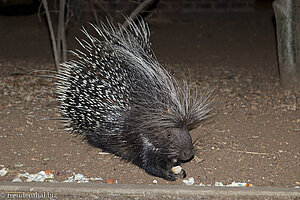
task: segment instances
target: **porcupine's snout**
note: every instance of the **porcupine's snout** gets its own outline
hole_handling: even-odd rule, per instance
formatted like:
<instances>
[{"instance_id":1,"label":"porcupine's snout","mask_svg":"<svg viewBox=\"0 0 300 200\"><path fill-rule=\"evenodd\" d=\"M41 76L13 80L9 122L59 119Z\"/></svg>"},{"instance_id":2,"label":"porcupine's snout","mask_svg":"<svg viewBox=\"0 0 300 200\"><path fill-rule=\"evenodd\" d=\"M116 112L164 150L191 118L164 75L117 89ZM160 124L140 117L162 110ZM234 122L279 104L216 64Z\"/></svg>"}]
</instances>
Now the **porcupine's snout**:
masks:
<instances>
[{"instance_id":1,"label":"porcupine's snout","mask_svg":"<svg viewBox=\"0 0 300 200\"><path fill-rule=\"evenodd\" d=\"M191 137L189 133L188 134L185 139L183 147L179 153L179 159L182 161L187 161L191 159L194 155L194 150Z\"/></svg>"},{"instance_id":2,"label":"porcupine's snout","mask_svg":"<svg viewBox=\"0 0 300 200\"><path fill-rule=\"evenodd\" d=\"M171 140L173 145L177 147L177 158L173 159L173 161L174 163L182 161L187 161L191 159L194 155L194 149L191 136L187 128L181 128L179 129L174 129L173 133L175 136L175 138Z\"/></svg>"},{"instance_id":3,"label":"porcupine's snout","mask_svg":"<svg viewBox=\"0 0 300 200\"><path fill-rule=\"evenodd\" d=\"M191 159L194 155L194 150L192 145L189 147L185 148L181 150L179 156L180 156L180 160L183 161L187 161Z\"/></svg>"}]
</instances>

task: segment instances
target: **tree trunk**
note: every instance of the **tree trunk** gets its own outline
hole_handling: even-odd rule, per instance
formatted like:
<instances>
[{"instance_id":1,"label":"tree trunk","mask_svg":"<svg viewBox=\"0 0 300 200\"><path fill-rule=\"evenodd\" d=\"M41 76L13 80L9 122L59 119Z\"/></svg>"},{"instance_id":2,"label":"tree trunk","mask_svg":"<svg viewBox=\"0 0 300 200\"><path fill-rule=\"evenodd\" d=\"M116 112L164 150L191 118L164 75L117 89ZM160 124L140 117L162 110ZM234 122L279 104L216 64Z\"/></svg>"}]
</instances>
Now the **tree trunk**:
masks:
<instances>
[{"instance_id":1,"label":"tree trunk","mask_svg":"<svg viewBox=\"0 0 300 200\"><path fill-rule=\"evenodd\" d=\"M273 7L275 15L276 20L277 40L278 58L279 64L280 76L281 84L283 88L292 88L299 87L300 75L300 29L299 25L300 21L300 16L299 12L300 0L277 0L273 2Z\"/></svg>"}]
</instances>

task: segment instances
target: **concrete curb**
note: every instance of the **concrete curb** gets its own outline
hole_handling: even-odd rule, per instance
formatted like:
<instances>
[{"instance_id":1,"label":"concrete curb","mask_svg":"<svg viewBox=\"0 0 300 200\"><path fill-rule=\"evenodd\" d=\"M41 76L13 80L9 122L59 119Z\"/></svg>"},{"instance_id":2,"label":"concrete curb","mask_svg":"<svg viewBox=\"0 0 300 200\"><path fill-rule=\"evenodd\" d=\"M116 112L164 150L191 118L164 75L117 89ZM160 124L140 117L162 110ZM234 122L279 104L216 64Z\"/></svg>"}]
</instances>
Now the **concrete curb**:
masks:
<instances>
[{"instance_id":1,"label":"concrete curb","mask_svg":"<svg viewBox=\"0 0 300 200\"><path fill-rule=\"evenodd\" d=\"M90 183L28 183L6 182L0 182L0 198L7 197L8 194L33 193L44 193L46 192L61 195L81 195L92 194L101 196L102 195L114 195L125 196L136 195L144 197L156 195L176 196L180 196L189 197L191 200L195 196L203 198L214 197L218 197L225 198L229 197L240 198L255 198L274 199L272 198L281 199L300 199L300 189L296 188L283 188L251 187L247 188L241 187L210 187L190 186L168 185L146 185L124 184L112 184Z\"/></svg>"}]
</instances>

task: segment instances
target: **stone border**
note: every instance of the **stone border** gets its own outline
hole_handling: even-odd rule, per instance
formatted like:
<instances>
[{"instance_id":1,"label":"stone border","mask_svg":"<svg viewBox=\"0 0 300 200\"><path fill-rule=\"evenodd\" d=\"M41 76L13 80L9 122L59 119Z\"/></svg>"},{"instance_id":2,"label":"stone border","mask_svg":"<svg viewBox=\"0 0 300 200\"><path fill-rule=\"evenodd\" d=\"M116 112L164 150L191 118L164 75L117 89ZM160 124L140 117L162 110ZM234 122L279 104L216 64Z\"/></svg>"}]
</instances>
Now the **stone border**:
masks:
<instances>
[{"instance_id":1,"label":"stone border","mask_svg":"<svg viewBox=\"0 0 300 200\"><path fill-rule=\"evenodd\" d=\"M7 196L8 194L35 193L48 193L60 195L89 195L93 194L101 196L102 195L136 195L144 197L156 195L163 195L176 197L177 196L192 197L194 196L200 198L213 197L224 198L228 197L241 198L261 198L274 199L272 198L281 199L300 199L300 189L296 188L286 188L264 187L213 187L191 186L167 185L147 185L125 184L115 184L93 183L28 183L6 182L0 182L0 199Z\"/></svg>"}]
</instances>

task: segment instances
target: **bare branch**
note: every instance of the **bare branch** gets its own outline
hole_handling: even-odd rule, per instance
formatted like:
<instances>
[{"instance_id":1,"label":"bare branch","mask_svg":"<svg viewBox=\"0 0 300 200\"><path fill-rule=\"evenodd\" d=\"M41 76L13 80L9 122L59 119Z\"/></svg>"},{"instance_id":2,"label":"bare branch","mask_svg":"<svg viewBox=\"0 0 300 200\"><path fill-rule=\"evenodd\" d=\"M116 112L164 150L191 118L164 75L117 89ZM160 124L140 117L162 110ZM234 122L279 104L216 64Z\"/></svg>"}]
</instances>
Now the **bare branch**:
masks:
<instances>
[{"instance_id":1,"label":"bare branch","mask_svg":"<svg viewBox=\"0 0 300 200\"><path fill-rule=\"evenodd\" d=\"M132 12L128 18L128 20L125 20L125 22L123 24L124 27L127 27L128 26L128 22L136 18L136 17L147 5L151 4L154 0L146 0L144 1Z\"/></svg>"},{"instance_id":2,"label":"bare branch","mask_svg":"<svg viewBox=\"0 0 300 200\"><path fill-rule=\"evenodd\" d=\"M94 1L92 0L90 0L90 4L92 11L93 14L96 21L98 27L100 27L98 16L94 6Z\"/></svg>"}]
</instances>

